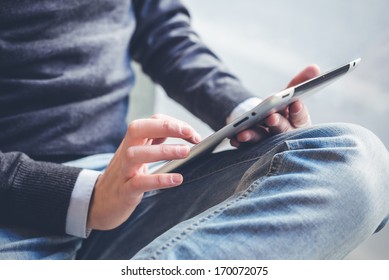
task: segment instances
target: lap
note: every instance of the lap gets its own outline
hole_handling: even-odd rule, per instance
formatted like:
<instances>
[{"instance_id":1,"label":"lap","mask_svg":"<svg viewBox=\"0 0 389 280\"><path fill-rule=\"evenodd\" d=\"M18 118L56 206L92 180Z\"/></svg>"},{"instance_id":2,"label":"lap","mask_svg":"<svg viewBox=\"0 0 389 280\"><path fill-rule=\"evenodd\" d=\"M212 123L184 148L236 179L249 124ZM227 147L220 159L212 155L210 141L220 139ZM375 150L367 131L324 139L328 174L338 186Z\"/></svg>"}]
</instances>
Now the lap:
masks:
<instances>
[{"instance_id":1,"label":"lap","mask_svg":"<svg viewBox=\"0 0 389 280\"><path fill-rule=\"evenodd\" d=\"M135 258L154 258L157 249L166 248L176 242L178 237L189 229L191 241L179 242L187 253L182 255L176 253L161 255L160 258L209 258L216 257L259 258L273 255L266 249L274 248L278 237L285 244L298 239L297 233L303 236L304 232L317 228L310 233L319 233L322 229L327 233L322 244L322 255L308 250L301 257L321 257L325 252L324 248L335 248L328 245L328 240L339 241L335 236L345 234L342 227L333 227L344 223L348 218L342 215L336 215L336 211L352 212L358 207L361 212L355 211L355 220L373 216L363 214L358 216L364 209L368 212L381 213L369 221L369 229L379 226L388 209L381 211L364 206L365 193L370 200L369 187L361 187L357 184L350 188L356 179L354 168L358 165L357 161L362 160L367 146L358 143L372 141L373 136L362 128L343 125L317 127L280 135L258 144L242 149L220 153L200 159L179 171L184 173L185 183L180 187L164 191L159 191L145 198L139 206L136 212L125 224L111 232L96 232L84 245L79 255L80 258L131 258L141 249ZM256 215L266 219L275 215L279 204L288 206L278 213L285 227L296 227L291 236L289 231L277 231L274 224L263 224L255 222L255 231L249 230L252 226L252 216L246 220L245 211L257 210ZM222 229L229 218L218 214L218 219L207 219L226 208L240 215L230 214L235 218L230 222L235 228L234 236L226 234ZM242 245L240 241L248 239L262 243L261 238L267 235L278 236L263 247L258 246L252 254L247 254L252 245ZM221 240L230 240L229 249L219 255L210 253L207 247ZM350 237L348 242L341 241L347 245L341 250L334 250L332 257L341 257L359 241ZM294 206L304 218L298 219L299 226L290 224L288 213ZM258 188L250 194L253 198L249 199L246 190L254 186ZM339 174L337 178L331 176L334 170L344 170L343 174ZM288 256L287 248L279 248L277 253ZM302 244L294 247L293 254L300 254ZM346 199L363 194L353 206L353 199ZM322 196L323 190L330 189L331 196ZM268 190L273 199L261 199L267 195ZM326 217L328 223L322 223L322 217ZM380 193L381 191L373 190L373 196ZM195 249L188 244L193 244L196 239ZM227 252L237 252L232 257ZM200 253L201 243L205 251ZM292 149L295 156L289 156ZM336 189L343 184L344 189ZM354 230L360 234L361 228ZM176 250L181 247L175 243ZM206 221L199 226L199 221ZM297 256L289 253L289 257ZM203 234L209 231L213 234ZM271 183L275 178L276 184ZM311 241L315 242L313 235Z\"/></svg>"},{"instance_id":2,"label":"lap","mask_svg":"<svg viewBox=\"0 0 389 280\"><path fill-rule=\"evenodd\" d=\"M161 235L166 236L177 234L177 228L194 219L206 215L212 211L212 207L217 207L233 199L248 188L267 174L275 156L288 148L284 141L294 141L294 148L307 149L312 148L316 139L321 137L352 135L366 133L360 131L356 133L354 128L346 126L324 126L276 136L258 144L242 149L223 152L202 158L192 163L181 170L186 182L181 186L168 190L151 192L146 195L134 213L126 223L114 230L105 232L93 231L90 237L84 241L77 257L91 259L127 259L132 257L143 248L156 248L149 245L159 241ZM81 241L69 239L65 236L63 240L64 247L54 246L49 251L76 252ZM9 232L10 235L15 236L24 242L29 239L28 234L24 236ZM336 144L331 140L323 140L320 145L326 145L330 147ZM46 250L43 245L32 247L32 251ZM63 255L59 254L58 258L68 258L74 254ZM316 138L314 142L304 141L296 141L303 139L309 139ZM30 239L40 238L38 233ZM279 188L278 192L284 192L286 189ZM101 161L97 160L99 166L101 167ZM8 242L0 241L0 245ZM315 196L314 190L310 195ZM47 236L42 235L43 241ZM216 226L212 229L217 231ZM344 142L344 138L339 142Z\"/></svg>"},{"instance_id":3,"label":"lap","mask_svg":"<svg viewBox=\"0 0 389 280\"><path fill-rule=\"evenodd\" d=\"M244 173L258 158L247 150L238 151L233 150L211 155L196 161L178 171L184 175L184 183L179 187L147 193L127 222L115 229L108 232L104 231L93 231L90 237L84 243L78 255L79 258L94 259L98 258L107 259L129 259L154 239L174 226L199 214L220 203L233 195Z\"/></svg>"},{"instance_id":4,"label":"lap","mask_svg":"<svg viewBox=\"0 0 389 280\"><path fill-rule=\"evenodd\" d=\"M35 230L27 229L5 225L0 225L0 259L4 260L7 259L15 260L38 259L51 259L66 260L75 259L76 253L80 248L83 239L66 235L53 235Z\"/></svg>"}]
</instances>

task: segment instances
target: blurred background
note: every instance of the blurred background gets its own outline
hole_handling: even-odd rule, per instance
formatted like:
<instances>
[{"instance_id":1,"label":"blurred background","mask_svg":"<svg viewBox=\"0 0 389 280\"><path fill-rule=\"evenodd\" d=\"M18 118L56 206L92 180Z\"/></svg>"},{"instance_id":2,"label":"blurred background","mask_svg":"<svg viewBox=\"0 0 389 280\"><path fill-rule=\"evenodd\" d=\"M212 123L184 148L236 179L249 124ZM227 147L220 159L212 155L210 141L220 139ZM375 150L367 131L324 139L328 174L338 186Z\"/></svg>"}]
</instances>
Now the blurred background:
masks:
<instances>
[{"instance_id":1,"label":"blurred background","mask_svg":"<svg viewBox=\"0 0 389 280\"><path fill-rule=\"evenodd\" d=\"M348 1L330 0L263 1L257 0L183 0L191 12L193 26L207 44L243 82L250 91L262 98L286 86L290 79L307 65L316 63L324 72L361 56L362 61L359 67L351 74L326 88L319 93L305 100L314 123L337 122L352 122L368 128L380 137L384 144L389 148L389 18L387 14L389 10L389 0L352 0ZM183 119L195 127L204 137L213 132L210 128L194 117L179 105L168 99L162 89L153 85L144 77L138 77L138 89L132 96L132 114L139 116L149 116L154 112L164 113ZM389 225L360 246L346 258L350 259L389 259ZM140 108L139 102L150 104L149 111Z\"/></svg>"}]
</instances>

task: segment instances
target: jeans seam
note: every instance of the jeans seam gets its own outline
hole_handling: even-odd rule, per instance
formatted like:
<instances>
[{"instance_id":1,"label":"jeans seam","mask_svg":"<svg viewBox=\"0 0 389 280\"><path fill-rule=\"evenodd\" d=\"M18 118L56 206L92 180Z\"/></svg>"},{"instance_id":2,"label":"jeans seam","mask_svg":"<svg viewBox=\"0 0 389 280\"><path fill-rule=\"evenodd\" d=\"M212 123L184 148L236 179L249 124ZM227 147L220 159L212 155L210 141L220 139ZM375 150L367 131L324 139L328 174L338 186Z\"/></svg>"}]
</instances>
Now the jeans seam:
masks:
<instances>
[{"instance_id":1,"label":"jeans seam","mask_svg":"<svg viewBox=\"0 0 389 280\"><path fill-rule=\"evenodd\" d=\"M201 179L205 177L210 175L215 174L226 169L233 167L236 165L247 163L249 162L258 160L260 156L256 156L248 159L242 160L236 160L235 162L228 164L225 165L225 166L212 169L209 171L196 176L192 176L185 180L185 183L191 183Z\"/></svg>"},{"instance_id":2,"label":"jeans seam","mask_svg":"<svg viewBox=\"0 0 389 280\"><path fill-rule=\"evenodd\" d=\"M255 161L266 155L268 153L272 153L273 150L276 150L280 148L278 147L284 146L286 151L287 150L291 150L291 146L290 148L287 142L289 141L285 140L280 143L274 146L274 148L263 154L261 153L256 153L244 156L228 163L228 162L224 164L221 166L216 166L215 168L211 169L207 172L194 176L192 176L186 177L185 183L188 183L193 182L202 178L226 169L230 167L232 167L238 164L247 163L251 161ZM283 151L280 151L273 156L272 160L279 153ZM272 163L271 162L270 167L272 167Z\"/></svg>"},{"instance_id":3,"label":"jeans seam","mask_svg":"<svg viewBox=\"0 0 389 280\"><path fill-rule=\"evenodd\" d=\"M286 140L285 142L285 145L286 149L275 154L273 156L270 163L269 168L269 169L266 175L267 177L279 175L280 174L280 170L284 163L286 156L286 152L290 151L292 150L288 144Z\"/></svg>"},{"instance_id":4,"label":"jeans seam","mask_svg":"<svg viewBox=\"0 0 389 280\"><path fill-rule=\"evenodd\" d=\"M221 214L232 205L243 199L249 195L260 182L256 181L246 190L233 200L215 210L211 213L205 217L202 217L197 221L188 226L184 229L178 234L173 237L163 245L158 250L154 252L153 256L150 257L150 259L156 260L158 255L162 255L167 249L172 248L186 237L197 228L202 224L220 215Z\"/></svg>"},{"instance_id":5,"label":"jeans seam","mask_svg":"<svg viewBox=\"0 0 389 280\"><path fill-rule=\"evenodd\" d=\"M267 173L261 177L257 179L245 190L239 193L239 195L234 199L222 205L211 213L205 217L202 217L198 219L193 223L182 230L182 231L171 238L156 250L150 258L154 260L158 259L158 256L163 254L167 249L171 249L175 246L197 228L202 224L215 218L222 214L226 210L239 201L245 198L257 188L266 179L279 173L279 169L278 167L282 166L285 157L281 153L276 153L272 158L270 163L269 168ZM286 145L288 150L289 147ZM223 169L217 170L219 171Z\"/></svg>"}]
</instances>

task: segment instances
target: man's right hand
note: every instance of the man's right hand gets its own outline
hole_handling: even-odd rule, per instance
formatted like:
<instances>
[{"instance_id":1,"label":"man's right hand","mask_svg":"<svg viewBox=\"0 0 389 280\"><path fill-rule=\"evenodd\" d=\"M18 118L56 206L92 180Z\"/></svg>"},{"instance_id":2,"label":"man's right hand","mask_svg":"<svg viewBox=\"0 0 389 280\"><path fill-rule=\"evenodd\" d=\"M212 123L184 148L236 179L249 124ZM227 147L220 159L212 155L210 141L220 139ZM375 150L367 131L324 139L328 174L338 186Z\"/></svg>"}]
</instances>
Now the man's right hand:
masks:
<instances>
[{"instance_id":1,"label":"man's right hand","mask_svg":"<svg viewBox=\"0 0 389 280\"><path fill-rule=\"evenodd\" d=\"M189 155L190 148L186 145L168 145L163 143L167 137L182 138L194 144L198 143L201 139L195 130L187 124L176 119L162 115L156 115L148 119L143 119L134 121L129 124L127 132L122 142L104 173L97 180L91 201L88 216L87 227L91 229L107 230L115 228L127 220L141 200L145 192L153 190L179 186L183 181L182 175L173 173L165 174L148 174L146 164L152 162L184 158Z\"/></svg>"}]
</instances>

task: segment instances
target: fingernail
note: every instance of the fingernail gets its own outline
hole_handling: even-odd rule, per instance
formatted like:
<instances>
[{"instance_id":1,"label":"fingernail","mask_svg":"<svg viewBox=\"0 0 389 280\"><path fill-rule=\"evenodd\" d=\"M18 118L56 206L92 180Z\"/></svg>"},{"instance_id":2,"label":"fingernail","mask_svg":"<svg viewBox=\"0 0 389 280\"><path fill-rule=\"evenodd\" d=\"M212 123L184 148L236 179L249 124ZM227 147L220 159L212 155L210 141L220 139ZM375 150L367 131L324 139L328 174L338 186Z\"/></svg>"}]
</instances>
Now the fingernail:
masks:
<instances>
[{"instance_id":1,"label":"fingernail","mask_svg":"<svg viewBox=\"0 0 389 280\"><path fill-rule=\"evenodd\" d=\"M189 135L191 133L191 129L187 126L181 126L181 134L185 136Z\"/></svg>"},{"instance_id":2,"label":"fingernail","mask_svg":"<svg viewBox=\"0 0 389 280\"><path fill-rule=\"evenodd\" d=\"M297 103L292 107L290 108L294 109L289 111L290 113L290 114L294 115L298 114L302 111L303 107L302 103Z\"/></svg>"},{"instance_id":3,"label":"fingernail","mask_svg":"<svg viewBox=\"0 0 389 280\"><path fill-rule=\"evenodd\" d=\"M308 79L316 77L318 74L318 72L316 68L318 66L311 66L307 72L306 75L307 73L307 78L310 78Z\"/></svg>"},{"instance_id":4,"label":"fingernail","mask_svg":"<svg viewBox=\"0 0 389 280\"><path fill-rule=\"evenodd\" d=\"M187 155L189 151L189 147L187 146L180 146L178 147L177 148L177 154L182 157L186 156Z\"/></svg>"},{"instance_id":5,"label":"fingernail","mask_svg":"<svg viewBox=\"0 0 389 280\"><path fill-rule=\"evenodd\" d=\"M180 175L172 175L171 178L172 184L177 185L181 184L183 180L182 176Z\"/></svg>"},{"instance_id":6,"label":"fingernail","mask_svg":"<svg viewBox=\"0 0 389 280\"><path fill-rule=\"evenodd\" d=\"M194 137L194 141L197 143L201 142L202 139L200 135L196 133Z\"/></svg>"},{"instance_id":7,"label":"fingernail","mask_svg":"<svg viewBox=\"0 0 389 280\"><path fill-rule=\"evenodd\" d=\"M248 142L251 138L249 134L247 133L245 134L243 134L241 140L241 142Z\"/></svg>"},{"instance_id":8,"label":"fingernail","mask_svg":"<svg viewBox=\"0 0 389 280\"><path fill-rule=\"evenodd\" d=\"M274 127L278 125L279 123L279 116L276 114L274 114L266 120L266 124L270 127Z\"/></svg>"}]
</instances>

